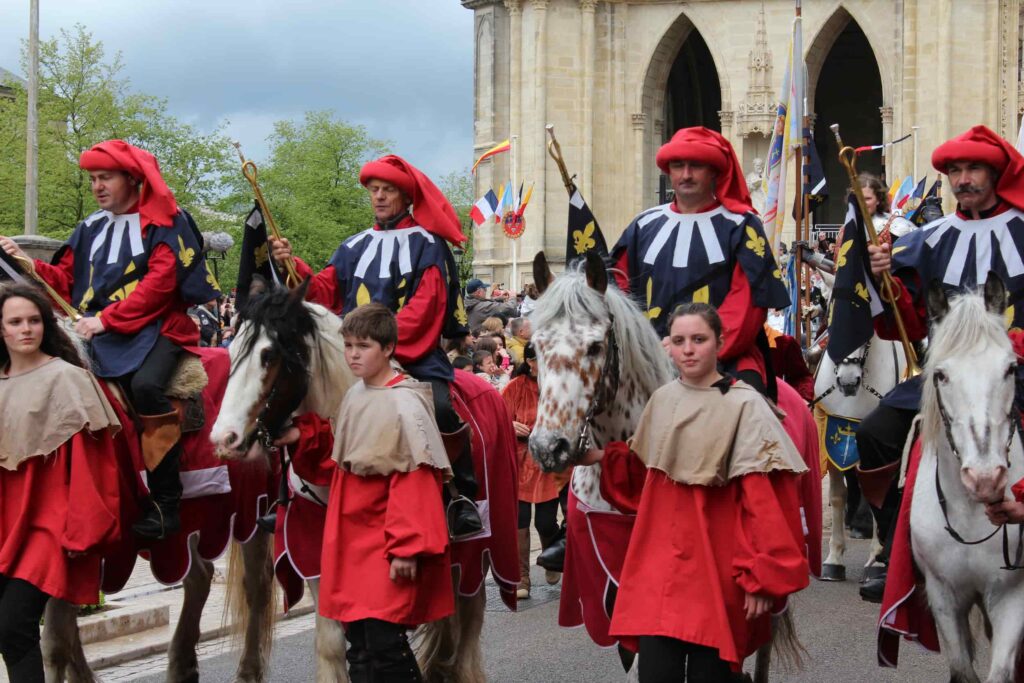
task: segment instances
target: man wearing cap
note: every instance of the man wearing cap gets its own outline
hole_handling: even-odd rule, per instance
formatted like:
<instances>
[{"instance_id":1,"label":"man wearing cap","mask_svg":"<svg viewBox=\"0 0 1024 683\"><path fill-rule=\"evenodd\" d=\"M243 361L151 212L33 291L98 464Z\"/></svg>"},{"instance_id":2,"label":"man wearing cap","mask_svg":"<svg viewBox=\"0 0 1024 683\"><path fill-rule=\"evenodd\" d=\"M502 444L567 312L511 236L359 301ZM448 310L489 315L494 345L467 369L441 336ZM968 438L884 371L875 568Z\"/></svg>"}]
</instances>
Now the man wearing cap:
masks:
<instances>
[{"instance_id":1,"label":"man wearing cap","mask_svg":"<svg viewBox=\"0 0 1024 683\"><path fill-rule=\"evenodd\" d=\"M454 338L465 334L466 311L459 289L457 270L448 243L459 244L466 240L453 207L429 178L399 156L389 155L363 165L359 179L369 193L376 224L344 241L331 258L328 266L315 276L302 259L294 259L300 277L310 277L306 298L343 315L370 301L384 304L396 313L398 340L394 356L412 377L431 384L437 422L449 451L455 487L455 519L450 519L452 537L468 536L482 529L482 521L472 501L477 491L470 449L469 430L452 407L449 383L455 378L452 367L440 344L441 337ZM271 241L273 259L281 262L293 256L287 239Z\"/></svg>"},{"instance_id":2,"label":"man wearing cap","mask_svg":"<svg viewBox=\"0 0 1024 683\"><path fill-rule=\"evenodd\" d=\"M515 316L517 311L515 302L487 299L487 289L491 286L475 278L468 281L466 287L466 293L468 297L466 301L466 311L470 330L476 333L481 327L484 320L489 317L499 317L503 323L507 323L510 318Z\"/></svg>"},{"instance_id":3,"label":"man wearing cap","mask_svg":"<svg viewBox=\"0 0 1024 683\"><path fill-rule=\"evenodd\" d=\"M725 369L765 393L771 383L766 368L767 346L763 328L769 309L789 306L789 298L761 223L753 209L746 183L732 146L721 134L702 127L680 129L657 153L656 164L669 177L674 193L673 202L642 212L628 226L611 253L620 289L632 293L662 338L667 335L667 320L678 305L691 302L706 302L716 307L723 321L724 344L718 358Z\"/></svg>"},{"instance_id":4,"label":"man wearing cap","mask_svg":"<svg viewBox=\"0 0 1024 683\"><path fill-rule=\"evenodd\" d=\"M884 272L892 273L896 303L911 341L920 341L929 334L925 298L929 282L938 281L948 296L983 285L990 271L1000 275L1006 286L1013 317L1009 329L1024 327L1024 255L1024 157L1008 142L984 126L977 126L937 147L932 156L933 168L947 175L958 205L956 211L904 236L891 245L868 246L872 272L877 278ZM863 421L856 434L861 461L857 469L865 495L883 505L872 506L881 539L887 540L881 561L887 562L900 501L895 474L915 415L919 411L922 386L920 376L897 385ZM875 318L875 330L881 338L899 340L892 312L888 311ZM865 600L880 602L884 591L885 575L866 583L860 591Z\"/></svg>"},{"instance_id":5,"label":"man wearing cap","mask_svg":"<svg viewBox=\"0 0 1024 683\"><path fill-rule=\"evenodd\" d=\"M70 238L54 256L53 265L35 260L35 270L83 316L75 325L75 331L89 341L95 375L118 381L128 394L142 427L141 443L152 504L132 528L140 538L160 539L180 529L179 506L182 490L179 476L181 427L177 410L164 393L186 345L198 345L199 331L187 313L188 307L217 298L221 294L203 256L202 238L190 215L181 209L161 176L157 159L148 152L117 139L100 143L80 155L80 167L88 171L91 189L100 209L77 225ZM0 236L0 246L10 255L25 256L12 240Z\"/></svg>"}]
</instances>

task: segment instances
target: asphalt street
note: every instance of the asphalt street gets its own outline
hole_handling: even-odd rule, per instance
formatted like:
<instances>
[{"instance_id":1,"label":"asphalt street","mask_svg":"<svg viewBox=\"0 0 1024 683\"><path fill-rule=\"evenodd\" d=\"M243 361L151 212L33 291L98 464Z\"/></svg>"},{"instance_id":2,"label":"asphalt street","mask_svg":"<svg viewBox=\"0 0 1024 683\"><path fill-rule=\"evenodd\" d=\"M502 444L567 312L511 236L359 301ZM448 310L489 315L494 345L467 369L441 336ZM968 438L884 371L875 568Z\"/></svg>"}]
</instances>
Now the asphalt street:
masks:
<instances>
[{"instance_id":1,"label":"asphalt street","mask_svg":"<svg viewBox=\"0 0 1024 683\"><path fill-rule=\"evenodd\" d=\"M857 594L860 571L857 561L867 554L867 541L851 541L847 561L849 580L844 583L824 583L812 580L810 587L795 598L794 608L800 636L808 654L802 671L773 671L772 680L799 683L843 682L918 683L948 680L942 656L929 653L913 644L903 644L899 670L878 668L875 656L875 625L878 607L862 602ZM574 681L589 683L621 682L625 679L615 651L596 648L581 629L565 629L557 627L557 588L535 586L544 579L536 566L534 597L517 614L506 611L490 588L484 635L484 649L487 674L491 683ZM314 681L313 635L311 630L275 640L269 680L278 683ZM214 682L231 681L237 661L234 655L227 653L200 660L201 680ZM163 682L163 676L151 675L134 679L151 683Z\"/></svg>"}]
</instances>

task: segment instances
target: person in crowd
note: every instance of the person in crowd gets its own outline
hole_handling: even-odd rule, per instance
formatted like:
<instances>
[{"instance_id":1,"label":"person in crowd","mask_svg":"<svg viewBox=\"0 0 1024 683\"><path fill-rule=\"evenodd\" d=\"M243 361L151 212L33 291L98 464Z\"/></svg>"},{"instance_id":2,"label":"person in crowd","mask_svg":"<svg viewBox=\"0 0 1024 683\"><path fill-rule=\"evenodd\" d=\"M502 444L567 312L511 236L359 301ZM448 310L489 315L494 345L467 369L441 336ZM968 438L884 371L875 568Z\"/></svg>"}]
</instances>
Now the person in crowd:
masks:
<instances>
[{"instance_id":1,"label":"person in crowd","mask_svg":"<svg viewBox=\"0 0 1024 683\"><path fill-rule=\"evenodd\" d=\"M587 453L583 464L602 463L600 490L605 499L622 512L638 514L625 559L610 631L639 652L639 683L677 682L721 683L741 669L743 660L770 639L770 612L783 607L787 596L808 586L808 573L799 503L799 475L808 470L766 399L746 383L719 372L717 361L723 341L722 320L708 303L682 304L668 319L670 354L681 376L653 394L629 443L614 441Z\"/></svg>"},{"instance_id":2,"label":"person in crowd","mask_svg":"<svg viewBox=\"0 0 1024 683\"><path fill-rule=\"evenodd\" d=\"M408 629L449 616L455 611L442 485L453 476L440 432L434 425L430 386L394 369L391 362L399 337L395 316L382 304L368 303L347 314L343 322L346 361L359 381L347 392L337 419L333 455L337 466L331 482L322 552L319 614L343 623L349 645L347 656L352 683L410 683L423 681L407 636Z\"/></svg>"},{"instance_id":3,"label":"person in crowd","mask_svg":"<svg viewBox=\"0 0 1024 683\"><path fill-rule=\"evenodd\" d=\"M532 335L532 326L530 320L524 316L510 320L509 325L509 330L510 336L507 342L507 348L511 355L515 364L518 365L522 363L524 359L523 352L524 347L529 341Z\"/></svg>"},{"instance_id":4,"label":"person in crowd","mask_svg":"<svg viewBox=\"0 0 1024 683\"><path fill-rule=\"evenodd\" d=\"M491 316L484 319L477 330L479 336L487 335L504 334L505 324L502 318L495 316Z\"/></svg>"},{"instance_id":5,"label":"person in crowd","mask_svg":"<svg viewBox=\"0 0 1024 683\"><path fill-rule=\"evenodd\" d=\"M122 424L94 377L86 369L69 337L59 328L46 295L32 286L21 284L0 286L0 324L3 340L0 350L0 651L12 683L44 683L43 659L40 647L40 621L50 597L80 605L98 604L101 575L101 552L121 537L118 473L114 439Z\"/></svg>"},{"instance_id":6,"label":"person in crowd","mask_svg":"<svg viewBox=\"0 0 1024 683\"><path fill-rule=\"evenodd\" d=\"M474 368L477 375L486 380L496 389L500 391L509 383L509 374L502 370L496 361L496 350L483 349L479 349L474 352L473 358Z\"/></svg>"},{"instance_id":7,"label":"person in crowd","mask_svg":"<svg viewBox=\"0 0 1024 683\"><path fill-rule=\"evenodd\" d=\"M475 331L481 329L485 319L492 316L500 319L502 329L509 319L517 315L517 309L516 302L507 299L497 300L491 300L486 297L487 290L490 285L477 278L473 278L466 283L466 294L465 307L468 318L468 325L470 329Z\"/></svg>"},{"instance_id":8,"label":"person in crowd","mask_svg":"<svg viewBox=\"0 0 1024 683\"><path fill-rule=\"evenodd\" d=\"M471 358L474 343L472 335L467 333L448 340L446 342L445 349L450 362L454 363L457 358L463 357Z\"/></svg>"},{"instance_id":9,"label":"person in crowd","mask_svg":"<svg viewBox=\"0 0 1024 683\"><path fill-rule=\"evenodd\" d=\"M523 290L523 296L520 305L520 316L527 318L534 308L539 297L538 289L534 283L528 283Z\"/></svg>"},{"instance_id":10,"label":"person in crowd","mask_svg":"<svg viewBox=\"0 0 1024 683\"><path fill-rule=\"evenodd\" d=\"M502 395L511 412L516 435L519 466L519 505L518 526L520 569L520 578L517 596L521 599L529 599L531 587L529 558L531 541L530 527L531 515L540 539L542 548L546 548L555 538L559 530L557 515L559 504L559 494L568 482L571 475L571 468L562 473L545 473L529 453L528 440L536 419L539 396L536 351L528 341L524 348L524 361L516 367L508 384L502 391ZM560 580L560 572L546 571L546 581L552 585Z\"/></svg>"}]
</instances>

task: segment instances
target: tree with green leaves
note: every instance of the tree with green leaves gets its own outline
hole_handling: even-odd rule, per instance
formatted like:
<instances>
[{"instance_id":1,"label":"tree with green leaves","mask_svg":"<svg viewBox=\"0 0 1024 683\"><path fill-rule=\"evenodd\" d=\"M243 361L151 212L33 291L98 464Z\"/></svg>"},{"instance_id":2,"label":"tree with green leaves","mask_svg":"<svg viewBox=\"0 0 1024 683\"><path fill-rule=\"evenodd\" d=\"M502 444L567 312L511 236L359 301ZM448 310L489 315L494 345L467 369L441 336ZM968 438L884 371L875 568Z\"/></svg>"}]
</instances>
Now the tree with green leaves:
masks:
<instances>
[{"instance_id":1,"label":"tree with green leaves","mask_svg":"<svg viewBox=\"0 0 1024 683\"><path fill-rule=\"evenodd\" d=\"M473 277L473 246L475 225L469 215L475 200L473 182L468 167L460 171L454 171L441 177L437 184L439 188L446 196L458 214L463 233L467 236L467 242L461 247L462 253L458 258L460 283L464 286L467 281Z\"/></svg>"},{"instance_id":2,"label":"tree with green leaves","mask_svg":"<svg viewBox=\"0 0 1024 683\"><path fill-rule=\"evenodd\" d=\"M164 99L130 91L128 80L120 74L124 66L119 53L108 59L103 46L80 24L69 30L61 30L58 38L40 43L39 152L39 233L64 240L78 222L94 210L87 174L76 163L81 152L104 139L121 139L152 152L159 160L163 175L181 205L189 210L211 203L222 194L223 176L233 170L231 149L220 129L206 135L170 116ZM15 84L13 99L0 100L0 143L6 151L0 159L0 234L21 233L24 207L26 92Z\"/></svg>"}]
</instances>

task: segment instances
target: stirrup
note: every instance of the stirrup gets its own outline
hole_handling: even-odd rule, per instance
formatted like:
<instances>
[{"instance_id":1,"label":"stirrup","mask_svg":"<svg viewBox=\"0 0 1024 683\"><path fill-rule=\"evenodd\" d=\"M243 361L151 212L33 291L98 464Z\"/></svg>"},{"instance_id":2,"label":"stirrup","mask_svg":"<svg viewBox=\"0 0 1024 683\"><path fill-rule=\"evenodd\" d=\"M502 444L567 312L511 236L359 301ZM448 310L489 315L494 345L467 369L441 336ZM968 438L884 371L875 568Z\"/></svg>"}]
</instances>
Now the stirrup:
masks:
<instances>
[{"instance_id":1,"label":"stirrup","mask_svg":"<svg viewBox=\"0 0 1024 683\"><path fill-rule=\"evenodd\" d=\"M453 497L446 506L446 520L450 539L453 541L458 541L475 536L480 533L484 529L481 517L479 511L474 502L467 497L461 494ZM456 526L460 520L458 513L462 510L464 505L469 507L475 514L472 520L478 524L477 528L457 533Z\"/></svg>"}]
</instances>

